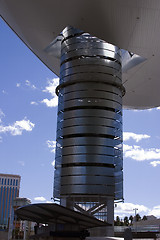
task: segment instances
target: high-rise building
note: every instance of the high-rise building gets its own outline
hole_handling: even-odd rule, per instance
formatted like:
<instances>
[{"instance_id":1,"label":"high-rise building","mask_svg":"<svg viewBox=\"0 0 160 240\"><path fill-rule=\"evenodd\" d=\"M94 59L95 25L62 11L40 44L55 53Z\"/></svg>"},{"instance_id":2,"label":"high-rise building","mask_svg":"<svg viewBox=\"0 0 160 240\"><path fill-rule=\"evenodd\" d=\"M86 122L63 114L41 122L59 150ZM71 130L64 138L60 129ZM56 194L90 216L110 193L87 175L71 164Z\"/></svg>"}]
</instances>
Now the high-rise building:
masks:
<instances>
[{"instance_id":1,"label":"high-rise building","mask_svg":"<svg viewBox=\"0 0 160 240\"><path fill-rule=\"evenodd\" d=\"M1 174L0 172L0 227L5 228L7 228L9 220L9 216L11 215L13 201L15 198L19 196L20 182L21 178L19 175L5 174Z\"/></svg>"}]
</instances>

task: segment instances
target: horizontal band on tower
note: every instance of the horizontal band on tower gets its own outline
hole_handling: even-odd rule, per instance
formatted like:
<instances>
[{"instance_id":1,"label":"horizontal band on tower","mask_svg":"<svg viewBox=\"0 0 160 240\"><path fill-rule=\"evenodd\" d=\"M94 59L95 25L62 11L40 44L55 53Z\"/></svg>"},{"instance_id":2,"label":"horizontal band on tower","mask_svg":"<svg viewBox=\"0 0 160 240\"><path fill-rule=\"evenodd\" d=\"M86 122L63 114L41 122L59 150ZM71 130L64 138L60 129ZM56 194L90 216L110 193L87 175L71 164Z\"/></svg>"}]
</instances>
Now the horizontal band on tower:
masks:
<instances>
[{"instance_id":1,"label":"horizontal band on tower","mask_svg":"<svg viewBox=\"0 0 160 240\"><path fill-rule=\"evenodd\" d=\"M82 80L82 79L80 80L76 80L76 81L74 80L70 80L61 84L58 85L56 89L56 93L58 97L59 94L60 89L61 89L71 85L84 82L85 81L86 83L86 80ZM100 81L104 84L111 85L116 87L120 89L122 92L122 97L125 93L125 89L123 85L118 83L113 80L110 79L110 80L106 82L104 81ZM87 80L87 82L96 82L98 81L93 79L91 80Z\"/></svg>"}]
</instances>

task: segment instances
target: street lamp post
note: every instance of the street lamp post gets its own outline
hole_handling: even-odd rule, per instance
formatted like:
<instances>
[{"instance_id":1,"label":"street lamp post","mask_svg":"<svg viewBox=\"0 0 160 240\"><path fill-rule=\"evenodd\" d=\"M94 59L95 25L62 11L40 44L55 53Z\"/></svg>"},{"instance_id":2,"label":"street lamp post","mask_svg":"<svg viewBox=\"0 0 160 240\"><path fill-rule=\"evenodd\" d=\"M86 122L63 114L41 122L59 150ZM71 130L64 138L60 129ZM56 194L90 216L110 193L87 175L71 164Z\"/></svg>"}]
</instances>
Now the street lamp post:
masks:
<instances>
[{"instance_id":1,"label":"street lamp post","mask_svg":"<svg viewBox=\"0 0 160 240\"><path fill-rule=\"evenodd\" d=\"M134 208L133 210L135 211L135 232L137 235L137 221L136 217L138 208Z\"/></svg>"}]
</instances>

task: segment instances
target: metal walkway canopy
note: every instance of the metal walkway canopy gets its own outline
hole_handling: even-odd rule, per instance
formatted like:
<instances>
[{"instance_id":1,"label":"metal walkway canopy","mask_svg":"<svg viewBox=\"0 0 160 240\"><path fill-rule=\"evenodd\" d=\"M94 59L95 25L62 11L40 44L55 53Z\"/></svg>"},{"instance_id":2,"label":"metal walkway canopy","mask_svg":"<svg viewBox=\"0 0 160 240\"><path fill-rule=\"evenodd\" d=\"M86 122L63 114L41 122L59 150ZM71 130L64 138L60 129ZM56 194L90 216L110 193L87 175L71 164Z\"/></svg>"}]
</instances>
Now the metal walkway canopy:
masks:
<instances>
[{"instance_id":1,"label":"metal walkway canopy","mask_svg":"<svg viewBox=\"0 0 160 240\"><path fill-rule=\"evenodd\" d=\"M32 204L19 208L16 210L16 214L20 219L25 220L31 221L39 223L54 223L59 224L57 223L64 224L78 224L79 228L86 229L94 227L107 226L111 226L107 222L103 222L89 215L86 215L81 213L62 206L60 205L49 203L40 203L38 204Z\"/></svg>"},{"instance_id":2,"label":"metal walkway canopy","mask_svg":"<svg viewBox=\"0 0 160 240\"><path fill-rule=\"evenodd\" d=\"M0 0L0 15L22 40L52 71L58 75L60 66L59 62L59 45L62 38L57 38L66 26L72 26L82 30L107 42L115 45L131 53L130 60L134 60L136 54L146 59L146 60L124 72L122 77L124 86L126 90L126 94L123 98L123 106L129 108L135 108L142 109L160 106L160 93L159 95L160 83L159 79L160 73L159 61L160 51L160 33L159 29L160 23L160 0L70 0L33 0L15 0ZM46 50L52 41L53 45L54 55Z\"/></svg>"}]
</instances>

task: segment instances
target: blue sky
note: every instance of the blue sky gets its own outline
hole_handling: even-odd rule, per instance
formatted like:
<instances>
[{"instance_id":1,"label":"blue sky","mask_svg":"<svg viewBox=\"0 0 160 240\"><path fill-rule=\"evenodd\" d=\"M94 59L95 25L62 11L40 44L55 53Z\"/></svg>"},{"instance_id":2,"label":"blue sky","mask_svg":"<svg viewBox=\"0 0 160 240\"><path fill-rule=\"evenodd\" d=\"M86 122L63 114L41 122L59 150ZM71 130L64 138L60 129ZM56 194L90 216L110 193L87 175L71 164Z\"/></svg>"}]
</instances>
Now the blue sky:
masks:
<instances>
[{"instance_id":1,"label":"blue sky","mask_svg":"<svg viewBox=\"0 0 160 240\"><path fill-rule=\"evenodd\" d=\"M44 66L40 61L17 37L1 19L0 21L0 31L1 35L0 42L0 135L0 173L6 173L17 174L21 175L21 183L20 196L29 198L34 202L43 202L50 201L53 193L53 176L54 154L56 135L57 99L54 92L56 86L58 82L57 76ZM153 214L160 218L160 195L159 184L160 162L160 133L159 129L160 115L160 108L155 109L142 111L128 110L123 110L124 149L124 203L120 203L115 210L115 215L119 215L122 217L126 215L134 215L133 208L137 207L140 216Z\"/></svg>"}]
</instances>

